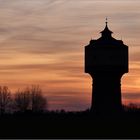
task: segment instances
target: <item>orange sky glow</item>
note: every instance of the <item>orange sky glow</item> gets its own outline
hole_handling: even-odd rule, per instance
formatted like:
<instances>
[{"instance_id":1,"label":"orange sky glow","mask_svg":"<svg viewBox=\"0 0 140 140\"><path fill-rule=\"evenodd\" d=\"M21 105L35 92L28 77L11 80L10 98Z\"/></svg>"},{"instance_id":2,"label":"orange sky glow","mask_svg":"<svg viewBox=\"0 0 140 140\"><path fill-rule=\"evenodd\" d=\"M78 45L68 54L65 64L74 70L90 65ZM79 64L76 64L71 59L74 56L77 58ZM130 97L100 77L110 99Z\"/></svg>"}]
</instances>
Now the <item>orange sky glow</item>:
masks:
<instances>
[{"instance_id":1,"label":"orange sky glow","mask_svg":"<svg viewBox=\"0 0 140 140\"><path fill-rule=\"evenodd\" d=\"M140 38L139 40L140 32L140 0L63 0L0 0L0 78L0 85L6 85L12 90L13 94L17 89L32 85L40 85L44 94L48 99L49 109L82 110L88 109L90 107L91 99L91 78L88 74L84 73L84 48L89 42L91 38L96 39L100 37L100 33L99 32L103 30L105 26L105 18L108 17L109 27L114 33L113 37L117 39L122 39L124 43L129 46L129 73L124 75L122 79L122 99L123 103L135 103L140 104Z\"/></svg>"}]
</instances>

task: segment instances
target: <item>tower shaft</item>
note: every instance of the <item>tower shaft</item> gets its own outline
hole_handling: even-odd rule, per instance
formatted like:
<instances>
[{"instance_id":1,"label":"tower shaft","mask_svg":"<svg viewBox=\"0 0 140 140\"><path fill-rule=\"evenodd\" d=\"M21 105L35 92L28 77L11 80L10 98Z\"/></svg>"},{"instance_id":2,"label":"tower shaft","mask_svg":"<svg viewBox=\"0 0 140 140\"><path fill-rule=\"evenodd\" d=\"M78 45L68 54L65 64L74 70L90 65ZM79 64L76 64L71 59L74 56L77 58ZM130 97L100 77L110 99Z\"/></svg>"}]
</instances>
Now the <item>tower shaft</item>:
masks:
<instances>
[{"instance_id":1,"label":"tower shaft","mask_svg":"<svg viewBox=\"0 0 140 140\"><path fill-rule=\"evenodd\" d=\"M93 110L97 112L113 112L120 111L122 106L121 101L121 80L122 74L116 73L103 73L103 72L101 73L91 74L93 80L92 87L92 101L91 110Z\"/></svg>"}]
</instances>

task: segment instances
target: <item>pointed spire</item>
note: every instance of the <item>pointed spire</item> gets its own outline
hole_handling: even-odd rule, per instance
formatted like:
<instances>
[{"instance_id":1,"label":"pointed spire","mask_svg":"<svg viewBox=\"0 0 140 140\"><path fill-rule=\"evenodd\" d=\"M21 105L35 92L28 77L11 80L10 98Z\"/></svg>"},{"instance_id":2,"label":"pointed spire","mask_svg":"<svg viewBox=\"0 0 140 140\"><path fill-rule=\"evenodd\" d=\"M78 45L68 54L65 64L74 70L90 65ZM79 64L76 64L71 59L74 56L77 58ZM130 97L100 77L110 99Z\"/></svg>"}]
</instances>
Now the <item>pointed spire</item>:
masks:
<instances>
[{"instance_id":1,"label":"pointed spire","mask_svg":"<svg viewBox=\"0 0 140 140\"><path fill-rule=\"evenodd\" d=\"M108 18L106 16L106 22L105 23L106 25L103 31L99 32L101 33L103 37L107 37L111 36L111 35L113 32L109 30L108 25Z\"/></svg>"}]
</instances>

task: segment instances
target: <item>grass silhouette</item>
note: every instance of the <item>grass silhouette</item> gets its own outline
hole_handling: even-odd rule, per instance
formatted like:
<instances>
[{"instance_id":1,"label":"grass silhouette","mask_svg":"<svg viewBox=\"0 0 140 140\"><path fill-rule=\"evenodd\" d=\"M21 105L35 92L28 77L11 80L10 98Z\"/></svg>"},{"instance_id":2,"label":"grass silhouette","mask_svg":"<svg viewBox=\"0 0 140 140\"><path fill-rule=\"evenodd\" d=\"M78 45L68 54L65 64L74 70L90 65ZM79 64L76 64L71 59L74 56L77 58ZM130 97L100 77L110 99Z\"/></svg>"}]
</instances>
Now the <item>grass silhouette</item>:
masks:
<instances>
[{"instance_id":1,"label":"grass silhouette","mask_svg":"<svg viewBox=\"0 0 140 140\"><path fill-rule=\"evenodd\" d=\"M139 128L140 120L140 109L138 108L130 108L126 107L128 108L124 110L119 114L97 114L88 110L81 112L67 112L63 111L57 112L53 111L41 112L37 112L27 111L23 113L24 112L16 112L13 114L4 114L4 115L0 117L0 125L1 123L0 132L0 138L140 138Z\"/></svg>"}]
</instances>

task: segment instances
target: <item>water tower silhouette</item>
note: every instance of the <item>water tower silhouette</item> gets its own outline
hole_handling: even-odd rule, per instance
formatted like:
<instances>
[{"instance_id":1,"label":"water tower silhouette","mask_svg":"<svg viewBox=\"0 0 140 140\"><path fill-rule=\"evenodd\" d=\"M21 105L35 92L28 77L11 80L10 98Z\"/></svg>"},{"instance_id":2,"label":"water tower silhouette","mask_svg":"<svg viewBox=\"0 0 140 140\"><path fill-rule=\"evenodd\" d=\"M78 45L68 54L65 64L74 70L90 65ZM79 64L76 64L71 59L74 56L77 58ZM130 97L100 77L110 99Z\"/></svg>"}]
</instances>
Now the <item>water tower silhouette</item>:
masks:
<instances>
[{"instance_id":1,"label":"water tower silhouette","mask_svg":"<svg viewBox=\"0 0 140 140\"><path fill-rule=\"evenodd\" d=\"M121 96L121 78L123 74L128 72L128 46L124 45L122 40L117 40L112 37L113 32L109 30L107 20L106 18L106 24L105 29L101 32L101 36L99 39L90 41L89 45L85 46L85 72L90 74L93 80L92 89L92 101L91 110L93 110L97 112L106 112L119 111L122 109Z\"/></svg>"}]
</instances>

